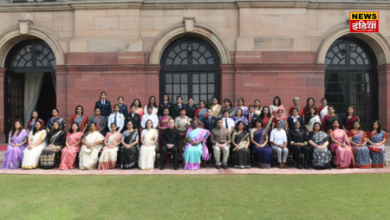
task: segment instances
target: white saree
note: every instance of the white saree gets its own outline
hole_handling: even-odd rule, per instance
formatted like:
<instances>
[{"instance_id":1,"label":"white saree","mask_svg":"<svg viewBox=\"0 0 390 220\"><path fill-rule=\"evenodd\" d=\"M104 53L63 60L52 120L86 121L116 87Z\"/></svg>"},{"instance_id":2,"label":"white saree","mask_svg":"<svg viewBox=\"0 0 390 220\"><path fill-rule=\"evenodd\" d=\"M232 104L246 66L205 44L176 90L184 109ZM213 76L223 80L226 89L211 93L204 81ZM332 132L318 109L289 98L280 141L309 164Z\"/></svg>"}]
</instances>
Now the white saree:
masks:
<instances>
[{"instance_id":1,"label":"white saree","mask_svg":"<svg viewBox=\"0 0 390 220\"><path fill-rule=\"evenodd\" d=\"M35 135L33 135L33 131L30 131L29 138L31 144L34 144L42 140L43 140L43 142L39 145L30 150L29 151L28 146L27 146L23 152L23 155L22 168L27 169L33 169L37 167L38 167L39 163L40 156L42 151L47 145L48 144L44 141L46 137L47 133L48 132L44 129L40 131L35 133Z\"/></svg>"},{"instance_id":2,"label":"white saree","mask_svg":"<svg viewBox=\"0 0 390 220\"><path fill-rule=\"evenodd\" d=\"M97 145L90 148L87 148L87 146L83 144L79 154L80 161L79 159L79 165L80 169L91 170L91 169L95 169L97 168L98 160L98 155L100 151L103 146L103 142L102 144ZM97 131L90 133L84 138L85 143L91 144L95 142L104 140L104 136Z\"/></svg>"}]
</instances>

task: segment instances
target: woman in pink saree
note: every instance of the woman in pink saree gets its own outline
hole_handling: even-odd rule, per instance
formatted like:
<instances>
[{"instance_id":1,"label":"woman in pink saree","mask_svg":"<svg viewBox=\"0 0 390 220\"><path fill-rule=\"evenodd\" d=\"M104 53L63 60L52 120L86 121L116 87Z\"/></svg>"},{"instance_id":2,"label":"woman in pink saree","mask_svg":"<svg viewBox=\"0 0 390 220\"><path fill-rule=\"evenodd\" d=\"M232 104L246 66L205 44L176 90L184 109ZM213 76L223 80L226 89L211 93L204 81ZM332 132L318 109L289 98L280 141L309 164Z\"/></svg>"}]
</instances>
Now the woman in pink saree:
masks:
<instances>
[{"instance_id":1,"label":"woman in pink saree","mask_svg":"<svg viewBox=\"0 0 390 220\"><path fill-rule=\"evenodd\" d=\"M80 151L81 147L81 140L84 134L84 133L80 132L78 124L74 122L71 126L71 128L68 134L67 133L66 146L62 149L61 158L61 163L59 169L61 170L74 169L75 167L75 160L78 152Z\"/></svg>"},{"instance_id":2,"label":"woman in pink saree","mask_svg":"<svg viewBox=\"0 0 390 220\"><path fill-rule=\"evenodd\" d=\"M210 133L209 131L201 128L198 128L198 121L196 120L192 120L191 123L191 127L187 130L186 137L186 145L184 151L184 156L185 164L184 169L192 170L196 170L200 168L201 158L202 155L204 161L208 161L210 159L208 149L206 145L206 141Z\"/></svg>"},{"instance_id":3,"label":"woman in pink saree","mask_svg":"<svg viewBox=\"0 0 390 220\"><path fill-rule=\"evenodd\" d=\"M343 129L339 129L339 124L337 120L332 121L332 129L329 129L328 134L331 138L330 151L335 155L333 161L333 162L336 166L337 169L350 167L353 168L355 164L351 146L348 136Z\"/></svg>"},{"instance_id":4,"label":"woman in pink saree","mask_svg":"<svg viewBox=\"0 0 390 220\"><path fill-rule=\"evenodd\" d=\"M271 114L275 117L279 116L277 114L277 113L279 109L282 109L283 111L283 117L286 118L287 118L286 115L286 111L284 106L282 105L281 100L279 96L275 96L273 101L273 105L270 105L270 108Z\"/></svg>"}]
</instances>

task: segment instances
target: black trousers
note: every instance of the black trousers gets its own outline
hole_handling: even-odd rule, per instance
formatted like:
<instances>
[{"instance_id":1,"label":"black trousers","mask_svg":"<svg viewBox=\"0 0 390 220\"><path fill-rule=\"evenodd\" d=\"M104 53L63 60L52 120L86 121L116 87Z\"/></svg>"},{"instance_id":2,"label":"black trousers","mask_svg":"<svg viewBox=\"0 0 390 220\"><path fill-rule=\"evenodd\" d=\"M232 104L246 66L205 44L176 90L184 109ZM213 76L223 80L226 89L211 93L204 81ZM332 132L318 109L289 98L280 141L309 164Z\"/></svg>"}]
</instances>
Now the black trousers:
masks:
<instances>
[{"instance_id":1,"label":"black trousers","mask_svg":"<svg viewBox=\"0 0 390 220\"><path fill-rule=\"evenodd\" d=\"M293 145L289 147L290 148L293 154L294 160L298 163L300 163L300 154L303 153L304 155L304 163L307 163L309 155L310 149L311 148L306 145L302 147Z\"/></svg>"},{"instance_id":2,"label":"black trousers","mask_svg":"<svg viewBox=\"0 0 390 220\"><path fill-rule=\"evenodd\" d=\"M161 146L160 151L160 158L161 166L165 166L166 155L168 151L172 151L171 152L173 155L173 161L174 167L178 167L178 151L179 147L177 146L175 146L170 149L166 146Z\"/></svg>"}]
</instances>

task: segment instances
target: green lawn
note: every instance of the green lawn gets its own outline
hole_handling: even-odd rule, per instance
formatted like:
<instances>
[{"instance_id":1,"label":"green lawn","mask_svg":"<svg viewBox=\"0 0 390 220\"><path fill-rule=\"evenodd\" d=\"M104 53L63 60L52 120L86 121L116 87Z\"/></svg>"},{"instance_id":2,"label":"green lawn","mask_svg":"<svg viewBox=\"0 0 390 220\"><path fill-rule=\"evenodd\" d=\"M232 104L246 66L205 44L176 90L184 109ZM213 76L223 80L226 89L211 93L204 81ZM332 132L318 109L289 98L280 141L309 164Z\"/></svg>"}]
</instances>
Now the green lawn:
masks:
<instances>
[{"instance_id":1,"label":"green lawn","mask_svg":"<svg viewBox=\"0 0 390 220\"><path fill-rule=\"evenodd\" d=\"M361 174L357 175L233 175L223 176L219 175L167 176L81 176L0 175L1 186L0 190L0 219L390 219L390 174Z\"/></svg>"}]
</instances>

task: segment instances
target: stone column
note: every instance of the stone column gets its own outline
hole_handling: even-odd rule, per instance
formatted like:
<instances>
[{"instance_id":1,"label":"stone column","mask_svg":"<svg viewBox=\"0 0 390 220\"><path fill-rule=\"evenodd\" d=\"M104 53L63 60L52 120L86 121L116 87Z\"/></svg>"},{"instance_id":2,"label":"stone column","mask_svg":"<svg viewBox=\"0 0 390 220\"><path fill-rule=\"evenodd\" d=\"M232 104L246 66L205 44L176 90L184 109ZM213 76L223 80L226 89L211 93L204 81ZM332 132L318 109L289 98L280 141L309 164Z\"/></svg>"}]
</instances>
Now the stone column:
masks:
<instances>
[{"instance_id":1,"label":"stone column","mask_svg":"<svg viewBox=\"0 0 390 220\"><path fill-rule=\"evenodd\" d=\"M386 131L386 132L390 132L390 110L389 112L390 104L390 94L389 96L390 90L390 64L384 64L386 65L381 65L377 67L378 73L378 90L379 98L378 96L379 104L378 108L379 110L379 120L382 126L382 129Z\"/></svg>"},{"instance_id":2,"label":"stone column","mask_svg":"<svg viewBox=\"0 0 390 220\"><path fill-rule=\"evenodd\" d=\"M6 69L4 68L0 68L0 143L4 143L6 140L6 135L4 134L5 130L4 128L5 120L5 114L4 97L4 74Z\"/></svg>"}]
</instances>

